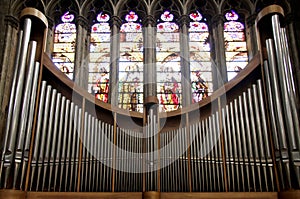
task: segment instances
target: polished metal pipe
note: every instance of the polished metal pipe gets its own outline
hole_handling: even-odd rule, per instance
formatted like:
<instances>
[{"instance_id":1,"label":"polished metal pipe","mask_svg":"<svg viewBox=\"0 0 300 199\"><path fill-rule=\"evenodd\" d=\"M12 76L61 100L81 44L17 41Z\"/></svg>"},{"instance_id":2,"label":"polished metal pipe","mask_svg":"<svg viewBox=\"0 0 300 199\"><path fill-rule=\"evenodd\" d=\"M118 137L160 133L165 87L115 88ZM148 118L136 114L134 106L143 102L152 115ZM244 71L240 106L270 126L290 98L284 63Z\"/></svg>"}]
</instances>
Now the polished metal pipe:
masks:
<instances>
[{"instance_id":1,"label":"polished metal pipe","mask_svg":"<svg viewBox=\"0 0 300 199\"><path fill-rule=\"evenodd\" d=\"M44 163L45 153L44 154L45 148L45 144L47 136L47 128L49 128L48 124L49 114L50 105L52 104L52 100L56 99L52 96L52 98L51 99L52 90L52 86L48 85L47 87L46 100L43 117L42 132L40 140L40 146L37 150L37 154L39 154L39 157L37 161L38 167L38 173L36 183L37 181L36 190L38 190L41 176L41 171ZM42 188L43 190L43 187Z\"/></svg>"},{"instance_id":2,"label":"polished metal pipe","mask_svg":"<svg viewBox=\"0 0 300 199\"><path fill-rule=\"evenodd\" d=\"M70 102L70 104L69 119L68 121L66 120L68 124L67 136L65 137L67 138L66 143L66 149L65 168L65 175L64 179L66 179L64 185L64 191L67 191L68 180L71 185L71 181L69 181L70 176L69 178L70 167L72 167L71 163L72 161L71 156L72 148L72 139L73 137L73 142L75 142L75 137L73 134L74 113L74 106L75 106L74 102Z\"/></svg>"},{"instance_id":3,"label":"polished metal pipe","mask_svg":"<svg viewBox=\"0 0 300 199\"><path fill-rule=\"evenodd\" d=\"M32 164L31 175L31 181L30 190L32 190L33 182L35 171L35 169L38 157L39 144L41 133L41 129L43 114L44 110L43 108L45 103L47 103L45 99L46 93L46 81L43 81L42 84L41 88L41 92L39 102L39 110L38 114L37 127L34 144L33 147L33 154L32 161L31 166Z\"/></svg>"},{"instance_id":4,"label":"polished metal pipe","mask_svg":"<svg viewBox=\"0 0 300 199\"><path fill-rule=\"evenodd\" d=\"M246 128L245 127L245 119L246 121L244 114L243 102L242 95L241 95L239 96L238 97L238 102L239 112L240 124L241 124L240 128L241 144L242 146L243 160L246 173L247 189L247 191L251 191L250 182L250 170L249 166L250 166L249 158L247 148L248 141L247 143L246 138L246 134L250 133L247 130L245 133ZM244 191L246 191L245 189Z\"/></svg>"},{"instance_id":5,"label":"polished metal pipe","mask_svg":"<svg viewBox=\"0 0 300 199\"><path fill-rule=\"evenodd\" d=\"M30 100L30 105L29 110L28 121L26 127L26 132L25 143L23 149L23 158L21 175L20 179L20 187L21 191L23 187L23 183L25 175L25 171L27 167L29 155L30 145L32 134L32 130L34 115L35 111L36 97L36 93L38 82L38 78L40 69L40 65L37 61L35 64L34 75L32 85L32 90Z\"/></svg>"},{"instance_id":6,"label":"polished metal pipe","mask_svg":"<svg viewBox=\"0 0 300 199\"><path fill-rule=\"evenodd\" d=\"M258 175L257 175L258 177L259 191L262 191L262 183L260 159L260 155L258 151L258 140L256 134L256 123L255 119L257 115L254 116L255 108L254 104L253 106L253 101L252 92L251 88L248 88L247 93L247 97L249 109L250 115L251 129L250 133L251 132L253 143L252 141L253 145L254 159L254 163L256 166L256 171Z\"/></svg>"},{"instance_id":7,"label":"polished metal pipe","mask_svg":"<svg viewBox=\"0 0 300 199\"><path fill-rule=\"evenodd\" d=\"M238 162L240 169L239 167L240 172L241 184L241 190L244 191L245 191L245 185L244 168L245 164L242 150L241 131L241 117L239 113L238 99L236 98L235 97L233 104L234 103L235 120L236 122L236 138L237 146Z\"/></svg>"},{"instance_id":8,"label":"polished metal pipe","mask_svg":"<svg viewBox=\"0 0 300 199\"><path fill-rule=\"evenodd\" d=\"M6 170L8 175L13 162L13 156L15 156L15 169L13 183L13 188L15 188L16 183L19 172L20 166L22 160L23 152L23 146L25 135L25 126L27 122L28 116L28 111L29 99L31 92L31 86L33 77L34 69L34 62L36 50L37 42L32 40L29 45L29 51L27 67L28 72L27 77L25 81L25 86L24 88L25 71L26 66L20 66L20 70L18 76L19 78L17 83L16 92L16 98L15 98L12 116L11 126L6 128L10 128L10 135L8 138L8 146L5 159L7 166ZM20 112L22 108L22 112L20 119ZM5 178L5 182L8 180ZM23 102L20 100L23 99Z\"/></svg>"},{"instance_id":9,"label":"polished metal pipe","mask_svg":"<svg viewBox=\"0 0 300 199\"><path fill-rule=\"evenodd\" d=\"M229 123L227 122L228 118L228 115L226 115L226 108L222 108L221 110L222 120L223 131L224 143L225 157L226 165L226 172L227 178L228 190L231 191L232 189L231 175L231 171L230 166L231 166L230 157L230 152L231 146L229 144L228 131L228 125Z\"/></svg>"},{"instance_id":10,"label":"polished metal pipe","mask_svg":"<svg viewBox=\"0 0 300 199\"><path fill-rule=\"evenodd\" d=\"M13 184L13 188L16 188L16 184L19 173L20 167L22 162L25 161L23 157L24 153L23 148L24 150L24 145L25 133L27 122L29 116L28 115L29 111L28 110L30 102L30 98L32 91L32 81L34 78L34 55L29 54L31 55L28 62L28 72L25 84L24 93L24 100L22 104L22 111L20 124L19 129L19 135L17 139L17 144L15 152L15 167ZM31 49L30 52L31 53L35 54L36 46L36 42L31 41L29 47Z\"/></svg>"},{"instance_id":11,"label":"polished metal pipe","mask_svg":"<svg viewBox=\"0 0 300 199\"><path fill-rule=\"evenodd\" d=\"M72 191L72 187L73 185L75 190L76 186L76 182L77 180L75 177L73 181L74 170L75 168L75 174L77 171L76 167L77 163L76 150L78 147L79 146L77 141L79 140L78 133L77 134L78 128L77 129L78 119L78 105L75 105L74 103L74 112L73 121L72 119L73 126L72 133L72 137L70 137L69 141L71 145L70 158L70 175L69 186L68 190L71 191Z\"/></svg>"},{"instance_id":12,"label":"polished metal pipe","mask_svg":"<svg viewBox=\"0 0 300 199\"><path fill-rule=\"evenodd\" d=\"M7 146L8 138L10 135L10 128L13 111L13 107L14 103L16 86L17 82L17 75L18 75L20 55L22 46L23 34L23 30L20 30L19 32L15 58L14 63L14 73L11 88L10 98L8 108L8 112L6 122L6 127L3 141L3 145L1 148L1 156L0 163L1 161L0 168L0 179L3 179L2 178L2 173L4 164L5 154ZM0 181L0 187L1 185L1 180ZM5 185L4 188L6 187Z\"/></svg>"},{"instance_id":13,"label":"polished metal pipe","mask_svg":"<svg viewBox=\"0 0 300 199\"><path fill-rule=\"evenodd\" d=\"M64 114L66 111L66 97L64 96L62 96L61 106L60 111L58 132L57 145L56 144L57 148L54 163L55 168L54 181L54 191L58 190L56 188L59 168L61 161L61 154L62 150L61 149L62 145L61 144L63 137L63 136Z\"/></svg>"},{"instance_id":14,"label":"polished metal pipe","mask_svg":"<svg viewBox=\"0 0 300 199\"><path fill-rule=\"evenodd\" d=\"M45 183L48 166L49 166L50 162L49 158L50 154L50 150L54 150L54 148L52 148L51 142L53 131L53 121L55 104L57 103L56 100L57 89L53 89L52 92L50 109L49 116L46 117L49 117L49 122L48 126L46 125L48 122L43 124L45 125L43 126L47 126L48 130L46 142L46 149L44 157L44 159L42 162L42 163L44 167L42 182L42 190L44 190ZM46 137L46 133L44 134ZM48 179L50 177L49 175ZM44 131L46 132L46 130ZM55 126L54 127L55 129Z\"/></svg>"},{"instance_id":15,"label":"polished metal pipe","mask_svg":"<svg viewBox=\"0 0 300 199\"><path fill-rule=\"evenodd\" d=\"M55 163L56 159L55 158L55 150L56 150L58 146L57 145L57 138L59 121L59 117L61 105L61 93L57 93L56 103L55 110L54 122L53 134L52 142L49 141L49 143L51 143L52 148L50 153L49 162L49 167L50 165L49 172L48 189L49 192L51 189L52 179L53 167Z\"/></svg>"},{"instance_id":16,"label":"polished metal pipe","mask_svg":"<svg viewBox=\"0 0 300 199\"><path fill-rule=\"evenodd\" d=\"M243 106L245 114L245 124L246 142L248 143L247 147L247 151L249 156L249 166L250 164L252 174L253 190L256 191L256 183L255 166L255 156L253 155L252 142L251 131L249 114L248 105L247 93L245 92L243 92L242 96Z\"/></svg>"},{"instance_id":17,"label":"polished metal pipe","mask_svg":"<svg viewBox=\"0 0 300 199\"><path fill-rule=\"evenodd\" d=\"M277 135L275 130L273 136L275 147L277 150L276 156L280 158L281 160L276 161L280 164L279 167L283 168L278 170L281 178L282 179L280 182L283 189L285 189L285 184L283 179L288 179L288 184L291 185L291 181L289 176L285 177L283 172L282 171L286 169L289 170L289 158L287 141L286 134L286 129L284 123L283 109L281 103L282 100L280 92L279 81L277 74L276 67L277 69L276 58L276 54L274 45L272 39L267 39L266 41L266 45L268 56L270 81L271 81L270 85L272 86L271 88L274 94L274 110L275 120L271 123L279 125L278 126L278 131ZM270 98L271 96L271 92L269 96ZM282 167L281 164L285 164ZM268 101L272 102L271 99Z\"/></svg>"},{"instance_id":18,"label":"polished metal pipe","mask_svg":"<svg viewBox=\"0 0 300 199\"><path fill-rule=\"evenodd\" d=\"M68 130L68 126L70 107L70 103L71 103L69 99L66 100L66 105L64 117L64 126L63 130L62 145L61 161L60 170L61 168L59 183L59 191L63 190L62 189L63 183L63 178L64 172L61 171L64 171L66 167L65 168L66 162L66 156L67 146L66 148L67 142Z\"/></svg>"},{"instance_id":19,"label":"polished metal pipe","mask_svg":"<svg viewBox=\"0 0 300 199\"><path fill-rule=\"evenodd\" d=\"M257 85L253 83L252 87L254 103L255 111L255 116L256 120L258 144L260 153L260 163L263 170L264 176L263 175L264 179L265 185L268 185L268 180L267 176L266 163L266 143L263 142L262 131L262 124L260 123L263 123L261 116L261 113L259 109L258 94L257 89ZM265 186L266 190L268 191L268 186Z\"/></svg>"},{"instance_id":20,"label":"polished metal pipe","mask_svg":"<svg viewBox=\"0 0 300 199\"><path fill-rule=\"evenodd\" d=\"M86 190L85 187L86 182L85 178L87 159L86 150L87 136L87 132L88 126L87 128L88 118L88 114L89 113L85 112L84 119L84 129L82 143L84 147L83 146L82 155L82 161L81 178L81 191L85 191Z\"/></svg>"},{"instance_id":21,"label":"polished metal pipe","mask_svg":"<svg viewBox=\"0 0 300 199\"><path fill-rule=\"evenodd\" d=\"M14 95L17 96L22 96L23 92L23 87L25 77L27 56L31 31L32 22L30 18L26 18L24 21L23 32L23 36L20 54L19 65L16 69L17 70L18 70L16 86ZM22 97L18 97L14 98L14 103L12 107L12 120L7 122L11 122L10 126L6 126L10 131L7 142L7 151L5 156L7 156L6 161L10 161L10 165L14 154L15 146L17 135L17 131L19 120L20 109ZM31 45L29 56L30 64L32 59L34 59L36 50L36 43L34 40ZM6 180L5 178L5 182L6 184Z\"/></svg>"},{"instance_id":22,"label":"polished metal pipe","mask_svg":"<svg viewBox=\"0 0 300 199\"><path fill-rule=\"evenodd\" d=\"M233 164L235 165L234 174L233 176L236 176L236 180L237 190L238 191L242 190L240 189L239 168L239 164L237 148L236 130L237 126L236 128L235 120L237 116L235 114L234 109L235 111L233 102L230 102L229 105L231 124L231 133L233 153Z\"/></svg>"}]
</instances>

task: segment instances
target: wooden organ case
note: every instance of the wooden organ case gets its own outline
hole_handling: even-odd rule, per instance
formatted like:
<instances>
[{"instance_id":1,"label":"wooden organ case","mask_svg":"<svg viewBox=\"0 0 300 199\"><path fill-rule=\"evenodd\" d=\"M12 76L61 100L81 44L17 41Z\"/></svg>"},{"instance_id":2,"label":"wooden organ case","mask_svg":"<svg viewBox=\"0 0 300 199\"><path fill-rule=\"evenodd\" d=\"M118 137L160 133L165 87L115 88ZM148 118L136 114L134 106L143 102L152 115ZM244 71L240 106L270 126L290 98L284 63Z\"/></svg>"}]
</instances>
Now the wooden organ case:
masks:
<instances>
[{"instance_id":1,"label":"wooden organ case","mask_svg":"<svg viewBox=\"0 0 300 199\"><path fill-rule=\"evenodd\" d=\"M4 140L2 146L0 173L0 198L28 198L137 198L158 199L203 198L299 198L300 172L300 145L298 105L292 72L292 68L284 25L284 14L280 6L272 5L262 10L256 20L259 48L259 52L235 78L200 102L170 113L159 113L157 107L157 100L152 95L146 100L144 113L129 112L100 101L65 76L44 52L46 39L47 23L46 17L40 12L32 8L27 8L22 11L20 18L21 25L15 62L16 69L14 74Z\"/></svg>"}]
</instances>

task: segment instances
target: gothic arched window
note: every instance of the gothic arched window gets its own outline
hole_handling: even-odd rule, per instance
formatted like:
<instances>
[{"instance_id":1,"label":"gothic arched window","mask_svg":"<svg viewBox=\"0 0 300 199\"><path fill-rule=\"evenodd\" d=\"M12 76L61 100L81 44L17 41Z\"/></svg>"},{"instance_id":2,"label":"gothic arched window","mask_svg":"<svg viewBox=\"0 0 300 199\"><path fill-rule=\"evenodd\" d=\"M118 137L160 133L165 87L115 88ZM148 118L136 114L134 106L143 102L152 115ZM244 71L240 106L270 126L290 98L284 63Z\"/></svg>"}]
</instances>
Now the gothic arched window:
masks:
<instances>
[{"instance_id":1,"label":"gothic arched window","mask_svg":"<svg viewBox=\"0 0 300 199\"><path fill-rule=\"evenodd\" d=\"M180 42L179 27L174 21L174 15L168 11L165 11L158 20L157 29L156 56L157 70L157 90L158 98L160 106L160 111L170 111L178 109L181 105L181 82L180 59Z\"/></svg>"},{"instance_id":2,"label":"gothic arched window","mask_svg":"<svg viewBox=\"0 0 300 199\"><path fill-rule=\"evenodd\" d=\"M245 28L244 24L239 21L239 15L233 10L230 11L225 14L226 23L225 21L224 26L224 34L225 48L226 58L227 74L228 80L230 80L236 76L236 74L246 66L248 62L248 56L246 43L245 32Z\"/></svg>"},{"instance_id":3,"label":"gothic arched window","mask_svg":"<svg viewBox=\"0 0 300 199\"><path fill-rule=\"evenodd\" d=\"M54 37L54 47L52 56L52 60L55 65L71 79L74 80L74 59L75 55L76 35L76 27L74 23L74 18L76 17L72 14L68 12L66 12L61 18L61 23L56 26L55 28Z\"/></svg>"},{"instance_id":4,"label":"gothic arched window","mask_svg":"<svg viewBox=\"0 0 300 199\"><path fill-rule=\"evenodd\" d=\"M193 94L192 102L195 103L207 97L212 90L212 73L210 52L209 35L208 27L206 23L206 19L197 11L190 14L189 16L191 20L190 24L189 33L190 62L191 81L192 87L192 96Z\"/></svg>"},{"instance_id":5,"label":"gothic arched window","mask_svg":"<svg viewBox=\"0 0 300 199\"><path fill-rule=\"evenodd\" d=\"M120 48L119 71L119 92L118 103L120 108L123 108L128 110L142 112L143 110L143 41L142 26L139 22L140 20L138 16L135 12L131 11L125 16L124 22L120 28Z\"/></svg>"},{"instance_id":6,"label":"gothic arched window","mask_svg":"<svg viewBox=\"0 0 300 199\"><path fill-rule=\"evenodd\" d=\"M89 76L88 88L89 86L89 92L90 92L96 95L94 96L102 101L108 102L109 83L110 53L110 26L108 22L110 18L109 14L102 13L98 14L96 20L98 21L91 27L90 50Z\"/></svg>"}]
</instances>

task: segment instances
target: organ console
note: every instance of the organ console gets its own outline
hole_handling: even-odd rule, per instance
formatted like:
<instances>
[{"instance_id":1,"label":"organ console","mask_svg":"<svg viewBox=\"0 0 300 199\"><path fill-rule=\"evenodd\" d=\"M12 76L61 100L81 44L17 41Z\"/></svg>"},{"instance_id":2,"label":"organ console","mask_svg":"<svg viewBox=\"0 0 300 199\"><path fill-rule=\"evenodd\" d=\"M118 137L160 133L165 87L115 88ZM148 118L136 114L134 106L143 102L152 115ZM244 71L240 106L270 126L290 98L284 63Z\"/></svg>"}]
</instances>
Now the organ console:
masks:
<instances>
[{"instance_id":1,"label":"organ console","mask_svg":"<svg viewBox=\"0 0 300 199\"><path fill-rule=\"evenodd\" d=\"M128 112L100 101L63 75L54 65L48 56L44 53L47 27L46 17L40 12L32 8L27 8L22 11L20 18L21 25L15 62L15 69L0 162L0 197L17 198L59 197L74 198L145 198L149 199L166 198L201 198L210 197L207 192L213 193L215 198L236 197L285 198L291 195L283 195L284 191L300 189L300 146L299 119L294 82L284 21L284 13L280 6L272 5L262 10L257 17L256 23L260 53L251 60L246 68L239 73L237 77L200 102L169 113L158 113L157 100L152 95L146 100L144 113ZM296 190L292 195L296 198L300 194Z\"/></svg>"}]
</instances>

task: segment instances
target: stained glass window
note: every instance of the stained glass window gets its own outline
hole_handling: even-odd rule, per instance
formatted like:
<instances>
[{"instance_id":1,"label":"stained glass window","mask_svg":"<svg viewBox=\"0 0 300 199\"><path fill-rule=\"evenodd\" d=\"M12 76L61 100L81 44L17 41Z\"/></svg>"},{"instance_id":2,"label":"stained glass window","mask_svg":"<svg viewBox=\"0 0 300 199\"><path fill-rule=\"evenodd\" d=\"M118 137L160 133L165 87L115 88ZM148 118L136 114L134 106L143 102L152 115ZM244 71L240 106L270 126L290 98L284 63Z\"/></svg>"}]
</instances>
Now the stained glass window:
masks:
<instances>
[{"instance_id":1,"label":"stained glass window","mask_svg":"<svg viewBox=\"0 0 300 199\"><path fill-rule=\"evenodd\" d=\"M61 18L61 23L56 26L54 34L54 47L52 57L52 59L55 65L71 79L73 80L74 78L73 74L74 72L74 61L75 53L76 31L76 27L74 23L74 18L76 17L72 14L68 12L66 12Z\"/></svg>"},{"instance_id":2,"label":"stained glass window","mask_svg":"<svg viewBox=\"0 0 300 199\"><path fill-rule=\"evenodd\" d=\"M179 27L174 21L174 15L168 11L165 11L160 17L158 21L157 28L156 56L157 68L157 90L158 98L160 106L160 111L172 111L178 109L181 105L181 81L180 60Z\"/></svg>"},{"instance_id":3,"label":"stained glass window","mask_svg":"<svg viewBox=\"0 0 300 199\"><path fill-rule=\"evenodd\" d=\"M91 28L90 49L89 77L88 83L89 91L95 95L95 97L104 102L108 102L109 82L110 48L110 26L108 22L111 17L107 14L102 12L97 15L96 22Z\"/></svg>"},{"instance_id":4,"label":"stained glass window","mask_svg":"<svg viewBox=\"0 0 300 199\"><path fill-rule=\"evenodd\" d=\"M138 22L140 21L138 15L134 11L130 11L125 17L124 22L120 28L120 49L119 72L119 98L118 96L119 103L119 107L129 110L134 111L143 112L143 42L142 25Z\"/></svg>"},{"instance_id":5,"label":"stained glass window","mask_svg":"<svg viewBox=\"0 0 300 199\"><path fill-rule=\"evenodd\" d=\"M197 11L190 14L189 16L191 20L190 24L189 33L190 62L191 79L192 91L192 99L193 103L199 102L201 100L207 97L212 91L212 72L210 54L209 34L208 27L206 23L206 19Z\"/></svg>"},{"instance_id":6,"label":"stained glass window","mask_svg":"<svg viewBox=\"0 0 300 199\"><path fill-rule=\"evenodd\" d=\"M226 60L227 72L228 80L230 80L236 76L236 74L246 66L248 62L248 57L246 44L245 33L245 29L244 24L239 21L239 16L234 10L230 10L232 11L226 13L225 16L226 21L224 24L224 32L225 46Z\"/></svg>"}]
</instances>

